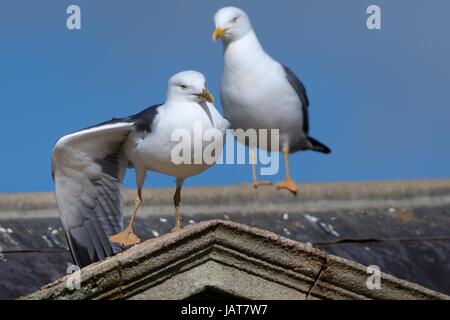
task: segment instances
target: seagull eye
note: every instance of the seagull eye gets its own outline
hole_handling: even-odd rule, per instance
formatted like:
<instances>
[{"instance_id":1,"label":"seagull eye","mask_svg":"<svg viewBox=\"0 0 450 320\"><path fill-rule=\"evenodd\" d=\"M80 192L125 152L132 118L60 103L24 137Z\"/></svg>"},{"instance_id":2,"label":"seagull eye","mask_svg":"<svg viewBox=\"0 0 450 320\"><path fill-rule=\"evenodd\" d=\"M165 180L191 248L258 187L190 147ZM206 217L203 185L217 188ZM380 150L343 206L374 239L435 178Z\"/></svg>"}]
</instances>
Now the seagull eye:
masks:
<instances>
[{"instance_id":1,"label":"seagull eye","mask_svg":"<svg viewBox=\"0 0 450 320\"><path fill-rule=\"evenodd\" d=\"M236 23L239 17L236 17L231 20L232 23Z\"/></svg>"},{"instance_id":2,"label":"seagull eye","mask_svg":"<svg viewBox=\"0 0 450 320\"><path fill-rule=\"evenodd\" d=\"M187 89L187 86L183 84L180 85L180 86L183 90Z\"/></svg>"}]
</instances>

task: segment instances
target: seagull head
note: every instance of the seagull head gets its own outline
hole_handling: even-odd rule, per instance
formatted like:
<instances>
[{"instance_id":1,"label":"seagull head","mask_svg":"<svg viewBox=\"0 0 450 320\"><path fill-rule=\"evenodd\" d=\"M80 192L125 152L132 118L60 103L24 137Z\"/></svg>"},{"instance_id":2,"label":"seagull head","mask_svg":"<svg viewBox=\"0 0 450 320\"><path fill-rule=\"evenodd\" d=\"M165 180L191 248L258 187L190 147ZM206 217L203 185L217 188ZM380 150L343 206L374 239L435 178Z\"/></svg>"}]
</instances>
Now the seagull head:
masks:
<instances>
[{"instance_id":1,"label":"seagull head","mask_svg":"<svg viewBox=\"0 0 450 320\"><path fill-rule=\"evenodd\" d=\"M238 8L234 7L224 7L217 11L214 17L215 26L216 28L213 33L213 40L215 41L220 38L227 42L231 42L240 39L252 30L250 19L244 11Z\"/></svg>"},{"instance_id":2,"label":"seagull head","mask_svg":"<svg viewBox=\"0 0 450 320\"><path fill-rule=\"evenodd\" d=\"M194 71L184 71L174 75L170 78L168 83L167 100L184 100L196 102L200 103L206 101L212 103L214 102L214 98L211 93L207 90L205 77L201 73Z\"/></svg>"}]
</instances>

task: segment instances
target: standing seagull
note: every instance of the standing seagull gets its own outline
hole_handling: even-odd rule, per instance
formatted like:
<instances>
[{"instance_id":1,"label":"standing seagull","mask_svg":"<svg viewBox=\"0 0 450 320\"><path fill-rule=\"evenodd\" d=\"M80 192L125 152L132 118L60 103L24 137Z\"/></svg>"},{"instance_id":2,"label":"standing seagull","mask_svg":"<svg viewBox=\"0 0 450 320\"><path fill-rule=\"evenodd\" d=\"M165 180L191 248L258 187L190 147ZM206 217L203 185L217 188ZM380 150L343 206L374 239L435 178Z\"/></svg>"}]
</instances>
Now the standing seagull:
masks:
<instances>
[{"instance_id":1,"label":"standing seagull","mask_svg":"<svg viewBox=\"0 0 450 320\"><path fill-rule=\"evenodd\" d=\"M203 130L213 129L217 131L221 138L208 143L218 150L223 146L223 135L229 124L218 112L213 104L213 97L206 88L204 75L194 71L186 71L175 75L169 80L166 103L151 107L135 115L121 119L114 119L63 137L56 143L52 155L52 171L56 188L56 197L63 225L74 260L81 267L121 251L123 246L139 243L139 239L132 230L132 225L142 201L141 193L147 170L159 172L176 177L176 191L174 197L176 216L174 231L181 228L180 199L182 184L186 178L200 173L212 165L204 162L196 164L175 164L172 160L172 150L179 142L172 141L172 133L178 129L185 130L193 140L188 143L205 147L204 139L193 134L195 126L199 124ZM121 190L121 184L125 171L128 166L134 166L136 173L137 196L129 225L123 230L123 214Z\"/></svg>"},{"instance_id":2,"label":"standing seagull","mask_svg":"<svg viewBox=\"0 0 450 320\"><path fill-rule=\"evenodd\" d=\"M224 46L224 71L221 86L221 98L225 116L231 123L233 129L279 129L280 144L281 150L284 154L286 171L285 180L277 184L277 189L286 189L296 194L298 188L290 176L288 158L288 154L301 150L312 150L327 154L332 151L327 147L309 135L308 107L309 103L304 86L290 69L271 58L262 48L252 28L249 18L245 12L235 7L226 7L219 10L215 15L214 19L216 28L213 34L214 41L222 37ZM250 145L250 154L252 159L253 181L254 187L270 184L270 182L257 182L254 146Z\"/></svg>"}]
</instances>

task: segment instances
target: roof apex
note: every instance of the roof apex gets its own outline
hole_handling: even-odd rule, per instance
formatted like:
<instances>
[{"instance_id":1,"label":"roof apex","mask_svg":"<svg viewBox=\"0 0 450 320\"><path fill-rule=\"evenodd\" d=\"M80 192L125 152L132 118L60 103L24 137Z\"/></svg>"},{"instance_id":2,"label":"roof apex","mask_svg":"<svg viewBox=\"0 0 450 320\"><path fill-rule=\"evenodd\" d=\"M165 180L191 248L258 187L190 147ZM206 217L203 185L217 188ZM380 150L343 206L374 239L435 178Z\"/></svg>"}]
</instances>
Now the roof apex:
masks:
<instances>
[{"instance_id":1,"label":"roof apex","mask_svg":"<svg viewBox=\"0 0 450 320\"><path fill-rule=\"evenodd\" d=\"M331 255L312 247L277 235L271 232L228 221L218 220L211 220L189 226L179 231L146 241L110 258L83 268L80 273L81 278L80 289L72 291L67 284L73 282L74 273L62 278L21 299L183 299L202 292L208 287L232 296L253 299L449 299L450 297L389 275L381 273L381 289L368 289L366 282L371 275L363 265Z\"/></svg>"}]
</instances>

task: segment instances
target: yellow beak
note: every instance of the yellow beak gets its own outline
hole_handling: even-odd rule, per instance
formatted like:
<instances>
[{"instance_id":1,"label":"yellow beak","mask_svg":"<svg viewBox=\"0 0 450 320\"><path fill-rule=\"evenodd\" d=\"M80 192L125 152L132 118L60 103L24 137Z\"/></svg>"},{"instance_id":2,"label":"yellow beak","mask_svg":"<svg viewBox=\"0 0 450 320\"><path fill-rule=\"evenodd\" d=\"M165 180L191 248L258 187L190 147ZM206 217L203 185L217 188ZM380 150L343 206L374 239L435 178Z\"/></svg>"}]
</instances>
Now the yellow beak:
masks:
<instances>
[{"instance_id":1,"label":"yellow beak","mask_svg":"<svg viewBox=\"0 0 450 320\"><path fill-rule=\"evenodd\" d=\"M223 29L219 27L217 27L214 31L212 37L214 41L215 41L220 38L224 36L226 31L227 31L227 29Z\"/></svg>"},{"instance_id":2,"label":"yellow beak","mask_svg":"<svg viewBox=\"0 0 450 320\"><path fill-rule=\"evenodd\" d=\"M198 96L200 101L207 101L211 103L214 103L214 98L212 94L206 89L203 89L202 93L197 95Z\"/></svg>"}]
</instances>

